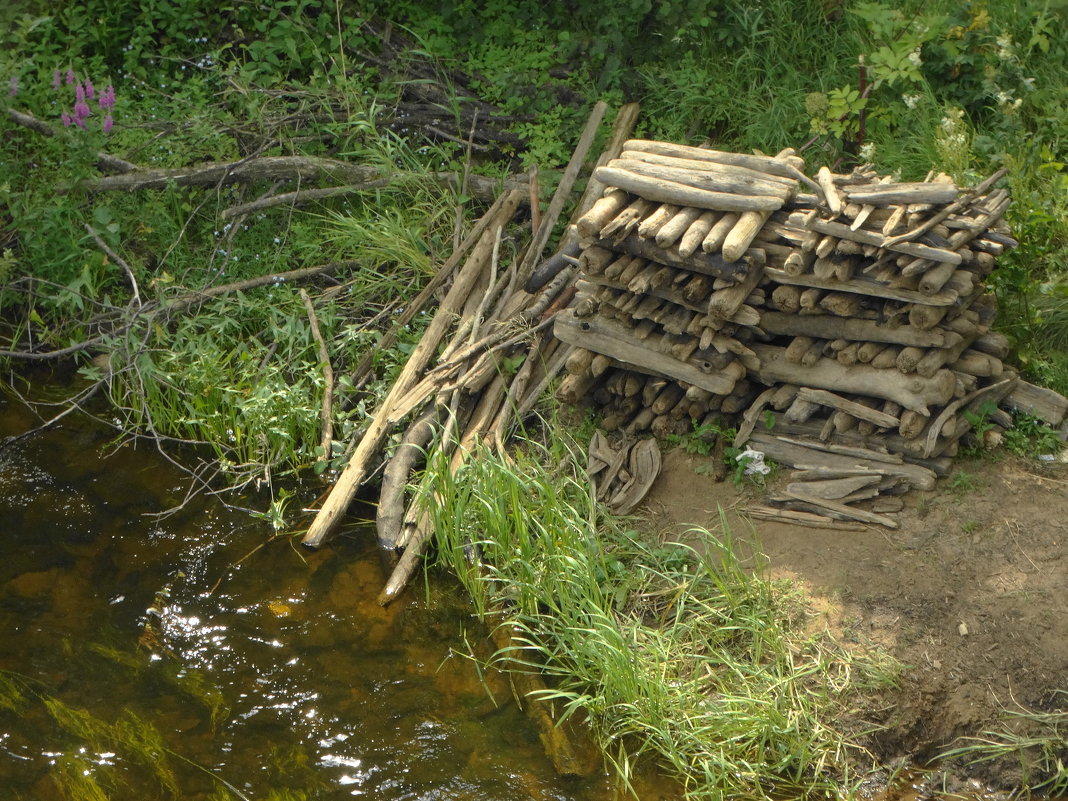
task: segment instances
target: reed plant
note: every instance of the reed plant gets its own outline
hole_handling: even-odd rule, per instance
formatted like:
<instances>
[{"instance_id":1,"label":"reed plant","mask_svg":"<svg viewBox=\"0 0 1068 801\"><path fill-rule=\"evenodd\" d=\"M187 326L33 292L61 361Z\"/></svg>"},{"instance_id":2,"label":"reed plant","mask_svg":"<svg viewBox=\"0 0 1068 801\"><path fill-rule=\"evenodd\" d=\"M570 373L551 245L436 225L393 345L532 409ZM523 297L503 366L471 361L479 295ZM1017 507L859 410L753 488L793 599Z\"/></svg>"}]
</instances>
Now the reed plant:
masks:
<instances>
[{"instance_id":1,"label":"reed plant","mask_svg":"<svg viewBox=\"0 0 1068 801\"><path fill-rule=\"evenodd\" d=\"M860 741L865 725L854 716L852 702L861 689L892 681L896 670L886 657L853 654L826 636L806 632L804 603L794 587L762 576L759 553L742 560L743 549L721 517L716 533L695 527L682 543L661 544L627 526L631 521L610 517L590 498L589 483L572 446L559 434L540 444L527 439L508 460L487 451L478 453L454 476L443 460L431 460L421 487L432 503L440 563L457 574L471 595L479 616L521 632L514 650L497 658L548 675L552 683L547 695L561 715L587 718L619 779L627 785L637 762L649 762L677 777L693 799L840 791L867 757Z\"/></svg>"}]
</instances>

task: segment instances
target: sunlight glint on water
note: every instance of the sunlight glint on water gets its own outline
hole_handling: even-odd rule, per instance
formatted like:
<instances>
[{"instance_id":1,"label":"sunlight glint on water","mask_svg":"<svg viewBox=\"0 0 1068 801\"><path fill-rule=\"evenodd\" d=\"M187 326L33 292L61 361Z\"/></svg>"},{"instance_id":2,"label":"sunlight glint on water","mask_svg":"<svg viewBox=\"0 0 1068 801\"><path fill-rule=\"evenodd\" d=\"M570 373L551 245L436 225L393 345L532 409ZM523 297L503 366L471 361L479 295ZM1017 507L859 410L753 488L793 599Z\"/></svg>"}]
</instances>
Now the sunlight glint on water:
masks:
<instances>
[{"instance_id":1,"label":"sunlight glint on water","mask_svg":"<svg viewBox=\"0 0 1068 801\"><path fill-rule=\"evenodd\" d=\"M270 536L266 524L215 505L193 503L169 517L151 516L183 499L183 478L148 449L107 449L107 432L84 423L18 442L0 455L0 675L11 692L0 694L0 787L13 799L83 798L94 783L110 799L322 798L431 799L593 799L611 796L603 779L578 782L556 778L530 725L513 705L507 683L491 672L482 684L464 641L488 655L465 605L446 585L415 593L386 610L373 600L386 578L371 535L347 537L318 553L300 552L281 538L233 568L234 563ZM17 408L3 408L0 435L18 433L32 422Z\"/></svg>"}]
</instances>

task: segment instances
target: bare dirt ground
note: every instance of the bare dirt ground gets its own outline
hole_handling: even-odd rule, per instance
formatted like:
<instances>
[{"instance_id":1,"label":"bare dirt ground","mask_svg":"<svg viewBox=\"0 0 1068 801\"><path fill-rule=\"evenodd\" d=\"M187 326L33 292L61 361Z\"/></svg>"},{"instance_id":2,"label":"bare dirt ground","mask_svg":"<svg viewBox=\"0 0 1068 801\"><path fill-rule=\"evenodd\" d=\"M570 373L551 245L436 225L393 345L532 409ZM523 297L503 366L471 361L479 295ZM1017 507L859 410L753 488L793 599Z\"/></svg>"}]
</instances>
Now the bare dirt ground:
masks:
<instances>
[{"instance_id":1,"label":"bare dirt ground","mask_svg":"<svg viewBox=\"0 0 1068 801\"><path fill-rule=\"evenodd\" d=\"M646 510L669 537L696 524L715 531L722 506L736 538L755 542L767 557L767 575L793 579L806 587L823 622L840 640L881 647L905 665L899 687L878 698L872 716L884 727L871 746L885 762L924 764L962 738L999 726L1007 710L1065 708L1066 697L1054 691L1068 689L1068 466L1001 457L959 461L934 492L909 492L898 531L874 526L861 531L834 531L748 520L743 513L747 504L760 501L764 491L716 482L696 469L709 460L677 449L665 453L663 471L646 500ZM992 787L1008 788L1021 782L1018 764L1009 760L984 767L960 768L953 775L977 777Z\"/></svg>"}]
</instances>

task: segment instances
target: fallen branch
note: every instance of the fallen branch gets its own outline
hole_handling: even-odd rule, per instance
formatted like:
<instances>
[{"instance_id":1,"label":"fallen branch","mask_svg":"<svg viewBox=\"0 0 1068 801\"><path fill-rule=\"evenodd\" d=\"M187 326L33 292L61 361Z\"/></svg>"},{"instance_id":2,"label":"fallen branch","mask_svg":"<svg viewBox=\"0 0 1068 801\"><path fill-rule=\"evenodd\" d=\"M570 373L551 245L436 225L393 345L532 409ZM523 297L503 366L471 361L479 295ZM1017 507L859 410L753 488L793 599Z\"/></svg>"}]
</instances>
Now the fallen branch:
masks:
<instances>
[{"instance_id":1,"label":"fallen branch","mask_svg":"<svg viewBox=\"0 0 1068 801\"><path fill-rule=\"evenodd\" d=\"M9 119L15 123L48 137L55 137L61 135L60 131L54 128L48 123L35 117L28 113L17 111L13 109L8 109L7 114ZM100 170L122 173L138 170L138 165L101 151L97 155L97 165Z\"/></svg>"},{"instance_id":2,"label":"fallen branch","mask_svg":"<svg viewBox=\"0 0 1068 801\"><path fill-rule=\"evenodd\" d=\"M234 162L209 162L182 168L139 169L90 181L81 186L88 192L129 191L145 189L163 189L170 185L200 187L214 187L231 184L271 180L287 180L305 182L330 180L368 188L380 181L429 180L450 188L458 186L461 176L452 172L440 172L423 175L399 171L387 173L378 168L331 159L307 156L273 156L245 159ZM496 197L502 191L498 180L472 174L468 180L468 193L474 197L486 200ZM522 180L513 178L505 182L504 189L509 190L526 184Z\"/></svg>"},{"instance_id":3,"label":"fallen branch","mask_svg":"<svg viewBox=\"0 0 1068 801\"><path fill-rule=\"evenodd\" d=\"M179 311L190 305L233 292L244 291L269 284L292 283L314 276L343 270L359 268L360 260L347 260L340 262L333 262L322 265L278 273L272 273L240 281L199 290L193 290L170 300L164 306L169 311Z\"/></svg>"},{"instance_id":4,"label":"fallen branch","mask_svg":"<svg viewBox=\"0 0 1068 801\"><path fill-rule=\"evenodd\" d=\"M102 251L125 271L132 288L133 296L134 301L139 308L142 307L142 302L140 297L138 285L132 269L129 264L110 248L93 228L89 225L85 224L85 228L94 241Z\"/></svg>"},{"instance_id":5,"label":"fallen branch","mask_svg":"<svg viewBox=\"0 0 1068 801\"><path fill-rule=\"evenodd\" d=\"M282 205L298 206L333 197L343 196L386 186L390 183L386 177L361 183L317 189L303 189L259 199L223 210L219 215L222 220L229 220L261 210Z\"/></svg>"}]
</instances>

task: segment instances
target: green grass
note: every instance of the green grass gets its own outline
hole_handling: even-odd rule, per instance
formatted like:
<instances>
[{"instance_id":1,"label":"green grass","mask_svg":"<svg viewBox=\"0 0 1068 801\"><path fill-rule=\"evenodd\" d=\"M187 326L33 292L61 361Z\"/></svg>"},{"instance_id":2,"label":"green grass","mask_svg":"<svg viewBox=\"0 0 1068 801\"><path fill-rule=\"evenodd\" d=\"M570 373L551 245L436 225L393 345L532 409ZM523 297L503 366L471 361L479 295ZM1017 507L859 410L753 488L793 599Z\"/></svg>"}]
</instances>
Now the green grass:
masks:
<instances>
[{"instance_id":1,"label":"green grass","mask_svg":"<svg viewBox=\"0 0 1068 801\"><path fill-rule=\"evenodd\" d=\"M639 761L654 764L681 780L691 799L840 790L854 778L853 770L868 758L858 741L865 725L851 716L851 698L863 688L894 681L894 666L878 655L856 656L825 636L806 633L803 601L792 586L764 579L757 566L759 556L743 565L730 531L722 520L718 535L698 528L688 534L689 543L656 544L601 512L590 499L587 480L563 439L555 438L545 446L526 441L511 462L480 452L454 477L433 460L422 486L436 498L433 507L440 563L459 574L481 615L503 609L505 623L520 630L521 651L498 656L547 672L554 684L548 695L565 716L580 714L588 719L623 785Z\"/></svg>"}]
</instances>

